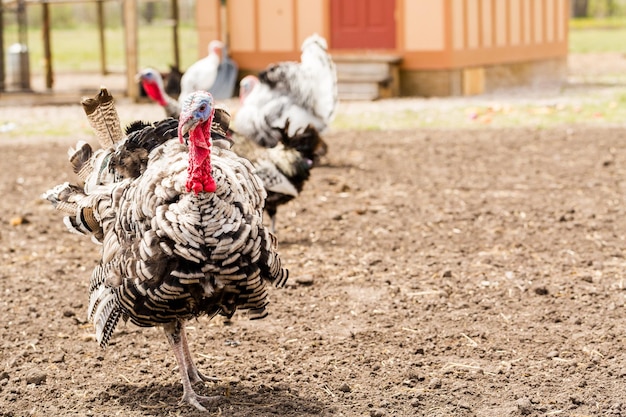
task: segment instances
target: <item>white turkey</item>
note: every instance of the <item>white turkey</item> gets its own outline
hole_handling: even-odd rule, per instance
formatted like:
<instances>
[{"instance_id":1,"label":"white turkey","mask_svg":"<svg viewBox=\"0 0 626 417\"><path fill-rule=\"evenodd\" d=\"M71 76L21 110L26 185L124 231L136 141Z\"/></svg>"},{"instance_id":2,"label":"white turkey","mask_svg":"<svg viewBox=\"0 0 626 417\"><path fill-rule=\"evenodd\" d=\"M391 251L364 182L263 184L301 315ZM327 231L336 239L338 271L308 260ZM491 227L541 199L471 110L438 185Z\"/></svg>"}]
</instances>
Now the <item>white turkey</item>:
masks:
<instances>
[{"instance_id":1,"label":"white turkey","mask_svg":"<svg viewBox=\"0 0 626 417\"><path fill-rule=\"evenodd\" d=\"M301 47L301 62L282 62L270 65L256 77L251 75L243 78L240 84L240 96L241 106L233 118L234 130L264 146L271 147L276 145L281 139L280 129L285 127L289 121L288 135L292 135L310 125L322 133L333 119L338 105L336 68L334 62L329 54L326 40L315 33L305 39Z\"/></svg>"},{"instance_id":2,"label":"white turkey","mask_svg":"<svg viewBox=\"0 0 626 417\"><path fill-rule=\"evenodd\" d=\"M217 77L220 60L220 55L224 45L220 40L212 40L208 46L208 55L192 64L183 74L181 80L181 91L179 97L179 104L184 103L186 96L196 91L205 91L210 92Z\"/></svg>"},{"instance_id":3,"label":"white turkey","mask_svg":"<svg viewBox=\"0 0 626 417\"><path fill-rule=\"evenodd\" d=\"M211 140L211 125L214 114L213 99L208 92L196 92L186 98L175 135L168 120L148 125L136 124L128 136L110 149L110 156L101 166L87 171L87 177L100 175L99 171L105 169L112 173L89 191L76 187L72 203L76 208L76 222L85 218L81 213L89 212L101 230L102 257L91 278L88 316L95 326L97 340L102 347L106 347L120 318L142 326L162 326L176 357L183 386L182 400L202 411L222 398L199 396L192 387L192 383L210 380L197 370L187 344L184 323L193 317L222 315L231 317L237 309L247 309L252 319L265 318L268 301L268 285L283 286L289 276L277 253L275 237L263 226L262 215L265 191L251 164L229 150L222 140ZM122 157L124 152L132 152L133 147L150 149L146 160ZM46 197L55 203L64 198L58 191L62 185L47 193ZM119 173L119 165L128 163L140 169Z\"/></svg>"}]
</instances>

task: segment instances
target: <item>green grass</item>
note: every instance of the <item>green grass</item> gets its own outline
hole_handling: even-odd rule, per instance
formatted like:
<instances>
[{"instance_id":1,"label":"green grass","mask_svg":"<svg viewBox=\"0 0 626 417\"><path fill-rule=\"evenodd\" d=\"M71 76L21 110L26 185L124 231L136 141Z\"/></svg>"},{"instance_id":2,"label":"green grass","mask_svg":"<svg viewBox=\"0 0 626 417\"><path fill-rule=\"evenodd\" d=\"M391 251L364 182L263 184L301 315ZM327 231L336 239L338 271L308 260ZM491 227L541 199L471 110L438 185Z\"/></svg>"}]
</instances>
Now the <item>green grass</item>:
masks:
<instances>
[{"instance_id":1,"label":"green grass","mask_svg":"<svg viewBox=\"0 0 626 417\"><path fill-rule=\"evenodd\" d=\"M613 29L622 28L626 27L626 16L622 16L618 17L598 18L580 18L570 19L569 24L569 28L572 30L599 29Z\"/></svg>"},{"instance_id":2,"label":"green grass","mask_svg":"<svg viewBox=\"0 0 626 417\"><path fill-rule=\"evenodd\" d=\"M615 52L626 53L626 26L623 27L607 29L595 29L573 30L569 31L569 52L574 53Z\"/></svg>"},{"instance_id":3,"label":"green grass","mask_svg":"<svg viewBox=\"0 0 626 417\"><path fill-rule=\"evenodd\" d=\"M52 63L54 72L85 72L100 71L99 35L96 27L89 26L75 29L53 29L51 37ZM142 26L139 31L138 59L139 67L152 66L160 70L168 70L168 65L174 62L172 35L172 27L152 25L154 26ZM123 30L119 29L106 29L105 34L106 62L108 71L121 72L125 69ZM198 59L197 38L197 33L193 27L180 27L179 31L181 67L185 68ZM44 73L43 46L41 31L32 29L28 33L28 42L31 74L40 74ZM18 41L16 30L9 29L5 33L5 48Z\"/></svg>"},{"instance_id":4,"label":"green grass","mask_svg":"<svg viewBox=\"0 0 626 417\"><path fill-rule=\"evenodd\" d=\"M569 35L569 51L572 53L617 52L626 53L626 17L612 17L610 18L593 18L571 19L569 25L570 30Z\"/></svg>"},{"instance_id":5,"label":"green grass","mask_svg":"<svg viewBox=\"0 0 626 417\"><path fill-rule=\"evenodd\" d=\"M577 93L568 93L568 99L561 96L552 99L544 98L533 103L532 98L523 102L509 100L505 97L498 99L488 100L480 98L452 98L430 102L426 98L418 110L404 110L381 112L373 103L371 110L360 114L340 112L332 124L333 130L385 130L427 128L471 128L508 128L524 126L531 126L539 128L549 128L559 126L588 125L597 126L624 125L626 118L626 85L602 92L589 91Z\"/></svg>"}]
</instances>

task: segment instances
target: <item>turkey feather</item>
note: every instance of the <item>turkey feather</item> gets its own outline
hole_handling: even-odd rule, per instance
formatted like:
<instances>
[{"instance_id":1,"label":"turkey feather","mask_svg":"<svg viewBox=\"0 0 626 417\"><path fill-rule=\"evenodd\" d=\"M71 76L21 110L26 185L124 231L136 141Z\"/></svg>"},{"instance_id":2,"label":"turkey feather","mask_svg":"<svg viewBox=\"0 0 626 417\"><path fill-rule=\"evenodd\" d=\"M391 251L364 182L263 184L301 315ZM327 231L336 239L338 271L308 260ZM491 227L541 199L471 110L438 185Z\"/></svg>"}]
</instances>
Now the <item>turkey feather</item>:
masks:
<instances>
[{"instance_id":1,"label":"turkey feather","mask_svg":"<svg viewBox=\"0 0 626 417\"><path fill-rule=\"evenodd\" d=\"M230 318L238 309L249 310L249 318L261 318L267 315L269 285L284 286L288 276L277 251L276 239L263 224L262 216L267 193L252 164L221 144L215 145L211 138L211 124L214 114L212 97L206 93L192 93L184 102L179 122L175 124L178 138L172 138L171 119L159 124L134 123L125 139L95 152L82 165L89 166L83 188L61 186L48 193L50 202L63 202L65 210L74 210L77 225L93 223L102 243L100 261L92 272L89 288L88 318L93 322L98 342L102 348L107 346L120 319L141 326L162 325L175 354L183 383L183 399L200 410L205 410L199 402L207 400L193 392L190 377L199 378L188 349L184 329L184 321L204 315L211 317L220 314Z\"/></svg>"},{"instance_id":2,"label":"turkey feather","mask_svg":"<svg viewBox=\"0 0 626 417\"><path fill-rule=\"evenodd\" d=\"M329 53L326 40L315 33L305 39L301 47L300 62L282 62L270 65L256 77L248 76L243 78L240 85L240 98L242 105L236 114L233 122L235 130L266 147L274 147L280 140L280 134L275 130L285 128L288 120L292 130L287 132L290 135L311 125L323 133L334 118L338 104L336 67Z\"/></svg>"}]
</instances>

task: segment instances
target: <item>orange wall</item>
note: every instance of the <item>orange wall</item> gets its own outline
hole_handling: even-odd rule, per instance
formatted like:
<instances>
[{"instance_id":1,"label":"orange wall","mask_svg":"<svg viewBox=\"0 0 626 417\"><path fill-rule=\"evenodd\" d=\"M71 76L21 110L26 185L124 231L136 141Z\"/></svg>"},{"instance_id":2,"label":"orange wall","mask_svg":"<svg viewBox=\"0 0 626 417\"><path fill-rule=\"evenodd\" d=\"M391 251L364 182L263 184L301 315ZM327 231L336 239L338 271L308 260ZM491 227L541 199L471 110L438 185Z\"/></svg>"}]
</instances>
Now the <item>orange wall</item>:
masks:
<instances>
[{"instance_id":1,"label":"orange wall","mask_svg":"<svg viewBox=\"0 0 626 417\"><path fill-rule=\"evenodd\" d=\"M569 7L570 0L396 0L397 48L393 51L384 51L398 54L403 57L402 69L445 69L562 57L567 55ZM316 32L330 40L330 0L228 0L228 24L231 55L242 69L259 70L273 62L298 59L300 45L307 36ZM219 0L203 0L197 2L199 41L199 56L206 56L206 46L211 39L220 38ZM332 54L353 53L360 51L333 51L330 44Z\"/></svg>"},{"instance_id":2,"label":"orange wall","mask_svg":"<svg viewBox=\"0 0 626 417\"><path fill-rule=\"evenodd\" d=\"M220 0L202 0L196 2L196 21L199 39L198 48L198 58L206 57L208 44L211 40L220 38L220 32L221 28L220 23L220 7L219 9Z\"/></svg>"},{"instance_id":3,"label":"orange wall","mask_svg":"<svg viewBox=\"0 0 626 417\"><path fill-rule=\"evenodd\" d=\"M402 45L408 50L421 50L426 51L441 50L445 49L445 39L444 0L413 0L411 1L399 1L400 5L404 7L401 14L401 21L404 31L400 30L400 35L403 39Z\"/></svg>"},{"instance_id":4,"label":"orange wall","mask_svg":"<svg viewBox=\"0 0 626 417\"><path fill-rule=\"evenodd\" d=\"M244 51L248 52L257 50L258 46L258 36L255 23L257 19L255 0L230 0L228 3L231 10L237 10L237 13L228 13L228 23L230 38L230 47L231 51Z\"/></svg>"},{"instance_id":5,"label":"orange wall","mask_svg":"<svg viewBox=\"0 0 626 417\"><path fill-rule=\"evenodd\" d=\"M271 51L290 52L296 50L298 47L295 42L295 34L294 27L298 17L295 13L294 1L290 0L263 0L262 7L257 7L258 25L257 31L258 35L258 46L260 51Z\"/></svg>"},{"instance_id":6,"label":"orange wall","mask_svg":"<svg viewBox=\"0 0 626 417\"><path fill-rule=\"evenodd\" d=\"M285 60L298 60L300 45L306 37L316 32L328 39L328 0L227 0L228 10L229 53L242 69L259 70L265 68L269 63ZM213 39L220 39L219 10L219 0L196 1L196 7L198 18L199 56L206 56L206 46ZM206 16L214 23L210 26L201 20ZM217 23L213 20L217 16Z\"/></svg>"},{"instance_id":7,"label":"orange wall","mask_svg":"<svg viewBox=\"0 0 626 417\"><path fill-rule=\"evenodd\" d=\"M329 35L327 23L329 23L327 14L327 3L323 1L299 0L295 1L297 15L296 28L296 44L298 50L305 38L314 33L318 33L324 36L328 39Z\"/></svg>"},{"instance_id":8,"label":"orange wall","mask_svg":"<svg viewBox=\"0 0 626 417\"><path fill-rule=\"evenodd\" d=\"M443 17L429 9L429 16L443 21L444 39L448 40L445 48L426 48L421 45L418 49L410 40L405 41L403 50L398 51L403 57L402 68L407 69L446 69L545 59L566 56L568 44L567 24L569 17L569 0L433 0L432 3L443 9ZM404 0L406 9L408 4L424 0ZM414 36L409 28L404 31L406 36Z\"/></svg>"}]
</instances>

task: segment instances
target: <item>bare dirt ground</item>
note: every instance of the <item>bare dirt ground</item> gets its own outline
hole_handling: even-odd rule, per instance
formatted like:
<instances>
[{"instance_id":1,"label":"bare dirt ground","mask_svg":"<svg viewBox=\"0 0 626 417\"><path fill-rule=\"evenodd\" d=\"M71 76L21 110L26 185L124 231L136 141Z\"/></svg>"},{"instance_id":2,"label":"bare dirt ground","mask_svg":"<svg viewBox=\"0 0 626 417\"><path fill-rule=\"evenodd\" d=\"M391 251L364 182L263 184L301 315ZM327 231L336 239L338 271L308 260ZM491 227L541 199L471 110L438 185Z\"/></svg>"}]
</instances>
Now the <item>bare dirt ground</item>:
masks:
<instances>
[{"instance_id":1,"label":"bare dirt ground","mask_svg":"<svg viewBox=\"0 0 626 417\"><path fill-rule=\"evenodd\" d=\"M37 197L49 187L72 178L65 152L78 138L18 138L0 141L0 318L0 416L331 416L626 416L625 240L626 236L626 130L570 126L540 130L532 128L363 132L332 132L326 137L331 149L325 164L316 168L301 197L278 210L279 248L292 276L288 288L273 291L268 319L252 322L237 314L230 325L219 319L190 322L190 345L202 370L222 380L198 390L208 395L223 395L223 403L204 414L177 404L182 391L173 355L161 331L121 324L106 352L98 348L85 317L89 276L98 256L98 248L86 239L67 233L58 213ZM50 118L83 119L77 106L39 108L39 124ZM20 118L29 113L16 108ZM147 104L135 108L145 113Z\"/></svg>"}]
</instances>

